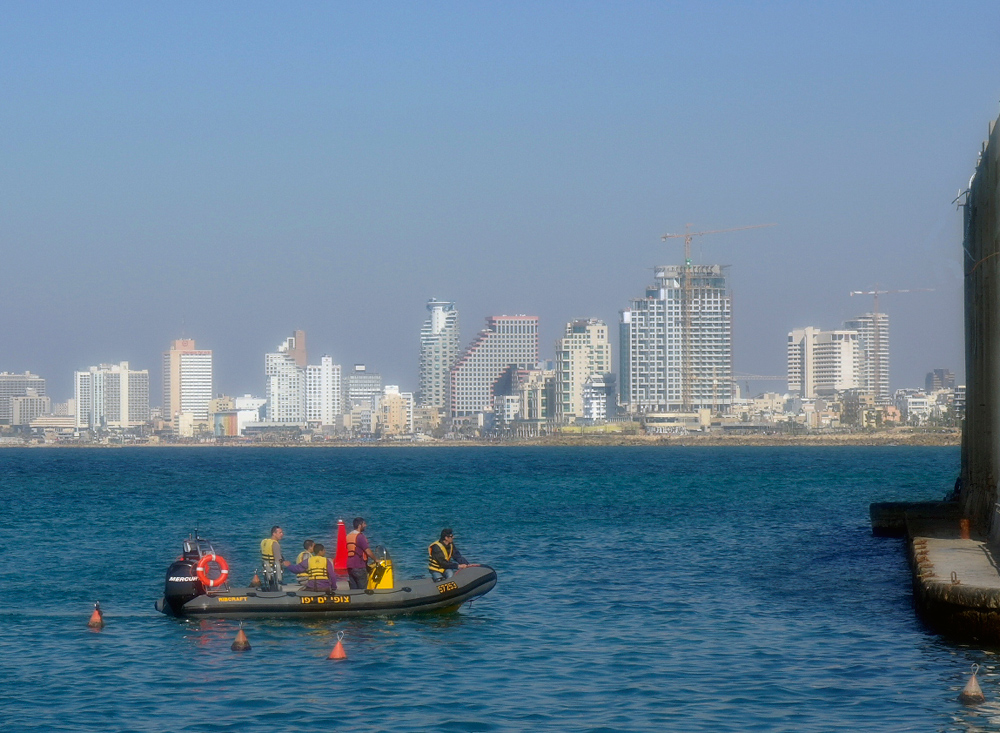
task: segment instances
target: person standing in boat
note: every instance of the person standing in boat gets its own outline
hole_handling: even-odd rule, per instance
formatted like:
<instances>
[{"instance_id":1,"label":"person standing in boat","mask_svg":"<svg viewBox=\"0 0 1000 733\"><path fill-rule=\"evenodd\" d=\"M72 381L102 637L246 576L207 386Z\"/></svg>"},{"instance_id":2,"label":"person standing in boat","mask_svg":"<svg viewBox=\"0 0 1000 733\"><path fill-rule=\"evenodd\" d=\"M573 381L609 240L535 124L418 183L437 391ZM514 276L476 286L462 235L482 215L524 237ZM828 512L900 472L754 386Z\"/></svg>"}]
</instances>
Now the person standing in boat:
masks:
<instances>
[{"instance_id":1,"label":"person standing in boat","mask_svg":"<svg viewBox=\"0 0 1000 733\"><path fill-rule=\"evenodd\" d=\"M282 567L288 567L292 564L283 558L281 552L280 541L284 535L283 529L276 525L271 528L271 536L261 541L261 557L265 576L270 576L279 588L283 580Z\"/></svg>"},{"instance_id":2,"label":"person standing in boat","mask_svg":"<svg viewBox=\"0 0 1000 733\"><path fill-rule=\"evenodd\" d=\"M303 551L299 553L294 564L299 565L308 560L313 554L315 544L313 540L307 538L303 543ZM305 582L308 578L308 574L304 571L296 574L300 582Z\"/></svg>"},{"instance_id":3,"label":"person standing in boat","mask_svg":"<svg viewBox=\"0 0 1000 733\"><path fill-rule=\"evenodd\" d=\"M349 588L354 589L366 589L368 580L368 561L372 558L368 541L364 534L367 524L363 517L356 517L353 521L353 531L347 535L347 556L346 565L349 577Z\"/></svg>"},{"instance_id":4,"label":"person standing in boat","mask_svg":"<svg viewBox=\"0 0 1000 733\"><path fill-rule=\"evenodd\" d=\"M312 554L301 562L288 567L289 571L299 574L304 574L306 578L305 585L305 590L322 591L328 591L335 590L336 575L333 560L325 556L325 547L321 544L315 544L312 549Z\"/></svg>"},{"instance_id":5,"label":"person standing in boat","mask_svg":"<svg viewBox=\"0 0 1000 733\"><path fill-rule=\"evenodd\" d=\"M432 579L436 582L452 577L457 570L477 566L468 562L462 555L454 543L454 534L452 528L445 528L441 532L439 541L433 543L428 547L429 557L429 569Z\"/></svg>"}]
</instances>

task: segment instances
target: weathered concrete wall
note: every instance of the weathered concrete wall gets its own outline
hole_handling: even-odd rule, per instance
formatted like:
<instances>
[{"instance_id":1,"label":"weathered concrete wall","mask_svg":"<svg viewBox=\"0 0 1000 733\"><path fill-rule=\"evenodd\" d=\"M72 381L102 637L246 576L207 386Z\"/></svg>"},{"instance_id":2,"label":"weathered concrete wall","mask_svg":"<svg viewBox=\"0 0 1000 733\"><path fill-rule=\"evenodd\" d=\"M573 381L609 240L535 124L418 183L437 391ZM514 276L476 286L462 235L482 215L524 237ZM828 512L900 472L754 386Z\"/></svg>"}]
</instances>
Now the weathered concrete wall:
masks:
<instances>
[{"instance_id":1,"label":"weathered concrete wall","mask_svg":"<svg viewBox=\"0 0 1000 733\"><path fill-rule=\"evenodd\" d=\"M1000 222L997 217L1000 210L998 178L1000 170L1000 126L994 124L977 166L965 207L965 239L964 244L967 413L962 446L962 487L960 501L963 513L971 519L979 532L988 536L991 547L1000 548L1000 521L997 514L997 482L1000 477Z\"/></svg>"}]
</instances>

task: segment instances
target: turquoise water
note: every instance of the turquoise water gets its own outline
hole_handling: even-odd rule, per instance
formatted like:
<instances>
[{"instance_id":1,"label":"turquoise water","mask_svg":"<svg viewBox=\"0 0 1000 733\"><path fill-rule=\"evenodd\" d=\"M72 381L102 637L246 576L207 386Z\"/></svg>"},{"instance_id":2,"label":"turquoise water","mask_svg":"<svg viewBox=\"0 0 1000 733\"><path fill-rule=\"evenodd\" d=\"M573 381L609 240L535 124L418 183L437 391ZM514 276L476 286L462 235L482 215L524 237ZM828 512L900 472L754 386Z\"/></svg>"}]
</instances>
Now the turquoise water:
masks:
<instances>
[{"instance_id":1,"label":"turquoise water","mask_svg":"<svg viewBox=\"0 0 1000 733\"><path fill-rule=\"evenodd\" d=\"M1000 701L1000 681L991 652L950 643L928 632L915 617L901 540L872 538L867 516L869 501L939 499L952 487L959 463L953 448L622 448L479 448L0 450L0 525L8 542L0 574L0 727L6 730L206 731L433 730L701 731L1000 730L1000 704L967 709L955 701L971 662L987 666L979 678L988 700ZM253 575L258 542L275 522L286 528L286 554L305 537L330 541L335 520L366 516L371 540L391 549L398 580L423 573L426 546L443 526L452 526L464 555L498 569L496 590L453 615L339 622L253 621L245 624L253 651L233 654L234 622L172 620L153 611L167 566L192 528L213 539L240 582ZM85 627L94 600L105 608L107 627L97 634ZM325 659L341 630L349 661Z\"/></svg>"}]
</instances>

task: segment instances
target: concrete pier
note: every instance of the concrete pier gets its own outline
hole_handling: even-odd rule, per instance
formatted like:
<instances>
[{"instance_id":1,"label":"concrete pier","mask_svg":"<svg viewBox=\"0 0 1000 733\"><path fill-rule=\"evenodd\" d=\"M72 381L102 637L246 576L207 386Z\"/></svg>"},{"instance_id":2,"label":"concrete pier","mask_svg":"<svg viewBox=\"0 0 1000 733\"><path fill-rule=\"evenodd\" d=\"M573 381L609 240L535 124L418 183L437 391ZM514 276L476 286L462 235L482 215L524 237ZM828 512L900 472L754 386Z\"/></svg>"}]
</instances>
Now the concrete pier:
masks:
<instances>
[{"instance_id":1,"label":"concrete pier","mask_svg":"<svg viewBox=\"0 0 1000 733\"><path fill-rule=\"evenodd\" d=\"M974 533L967 539L962 539L960 526L952 512L948 511L945 516L935 517L923 511L906 518L909 558L912 572L915 604L920 615L931 628L943 635L965 642L973 642L989 646L1000 646L1000 571L985 536Z\"/></svg>"}]
</instances>

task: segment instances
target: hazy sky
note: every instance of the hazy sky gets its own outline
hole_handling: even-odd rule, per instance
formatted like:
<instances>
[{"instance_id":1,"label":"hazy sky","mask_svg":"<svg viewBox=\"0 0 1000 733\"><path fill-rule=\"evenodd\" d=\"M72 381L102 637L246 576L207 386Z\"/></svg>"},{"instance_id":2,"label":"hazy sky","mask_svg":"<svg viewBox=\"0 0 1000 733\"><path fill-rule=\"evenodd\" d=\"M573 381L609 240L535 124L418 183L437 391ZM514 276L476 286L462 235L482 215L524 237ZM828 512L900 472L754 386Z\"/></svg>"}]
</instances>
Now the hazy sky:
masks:
<instances>
[{"instance_id":1,"label":"hazy sky","mask_svg":"<svg viewBox=\"0 0 1000 733\"><path fill-rule=\"evenodd\" d=\"M154 405L159 403L161 351L182 334L215 351L216 391L263 393L263 357L296 328L306 329L312 359L329 352L340 364L365 363L405 389L415 389L419 331L429 297L457 301L466 344L491 313L540 315L544 358L570 318L601 317L617 332L618 312L652 280L652 265L680 263L681 243L658 238L684 228L715 229L774 222L775 227L696 240L695 262L729 264L734 301L734 366L739 373L784 374L787 331L807 324L831 329L872 306L847 292L874 286L935 290L883 296L882 309L891 315L892 386L920 386L928 369L945 366L963 374L961 216L951 200L966 186L1000 99L1000 3L961 3L611 3L48 3L3 2L0 14L0 370L38 372L57 400L71 396L73 370L124 359L151 372Z\"/></svg>"}]
</instances>

